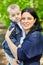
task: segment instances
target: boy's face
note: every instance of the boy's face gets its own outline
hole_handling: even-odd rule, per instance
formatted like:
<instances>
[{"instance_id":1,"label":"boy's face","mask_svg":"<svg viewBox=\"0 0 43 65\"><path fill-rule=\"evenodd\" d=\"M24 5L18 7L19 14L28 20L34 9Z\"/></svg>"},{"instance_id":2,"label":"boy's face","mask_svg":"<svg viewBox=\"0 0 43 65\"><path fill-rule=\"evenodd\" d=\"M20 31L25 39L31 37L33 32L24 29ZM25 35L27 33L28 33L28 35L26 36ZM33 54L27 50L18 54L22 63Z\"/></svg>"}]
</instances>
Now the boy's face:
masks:
<instances>
[{"instance_id":1,"label":"boy's face","mask_svg":"<svg viewBox=\"0 0 43 65\"><path fill-rule=\"evenodd\" d=\"M21 11L18 9L16 9L13 11L14 10L10 11L9 16L10 20L17 22L19 22L21 19Z\"/></svg>"}]
</instances>

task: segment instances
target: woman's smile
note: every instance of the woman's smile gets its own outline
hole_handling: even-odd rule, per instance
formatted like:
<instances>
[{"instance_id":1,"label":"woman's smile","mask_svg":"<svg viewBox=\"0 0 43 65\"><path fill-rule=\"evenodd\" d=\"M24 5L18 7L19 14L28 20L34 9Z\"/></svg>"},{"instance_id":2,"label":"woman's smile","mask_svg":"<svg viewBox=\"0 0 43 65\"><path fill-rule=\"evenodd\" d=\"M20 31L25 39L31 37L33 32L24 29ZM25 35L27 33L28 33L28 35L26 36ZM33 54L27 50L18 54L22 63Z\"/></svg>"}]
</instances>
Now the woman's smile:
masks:
<instances>
[{"instance_id":1,"label":"woman's smile","mask_svg":"<svg viewBox=\"0 0 43 65\"><path fill-rule=\"evenodd\" d=\"M21 24L24 29L29 29L34 25L35 21L34 17L28 12L24 12L21 17Z\"/></svg>"},{"instance_id":2,"label":"woman's smile","mask_svg":"<svg viewBox=\"0 0 43 65\"><path fill-rule=\"evenodd\" d=\"M24 26L29 26L29 23L23 23Z\"/></svg>"}]
</instances>

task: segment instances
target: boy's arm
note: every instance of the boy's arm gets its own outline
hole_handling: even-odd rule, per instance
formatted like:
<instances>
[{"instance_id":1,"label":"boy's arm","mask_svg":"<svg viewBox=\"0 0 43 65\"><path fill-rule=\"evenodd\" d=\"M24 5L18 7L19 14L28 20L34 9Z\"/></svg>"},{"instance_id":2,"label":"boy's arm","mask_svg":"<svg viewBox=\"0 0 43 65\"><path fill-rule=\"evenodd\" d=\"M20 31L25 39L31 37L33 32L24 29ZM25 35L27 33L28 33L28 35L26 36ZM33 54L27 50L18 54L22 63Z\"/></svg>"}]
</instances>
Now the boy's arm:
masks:
<instances>
[{"instance_id":1,"label":"boy's arm","mask_svg":"<svg viewBox=\"0 0 43 65\"><path fill-rule=\"evenodd\" d=\"M17 47L19 43L19 40L16 39L16 26L15 28L16 25L12 23L11 23L8 29L9 30L11 30L13 27L14 29L11 34L10 37L11 41L15 44L16 44Z\"/></svg>"},{"instance_id":2,"label":"boy's arm","mask_svg":"<svg viewBox=\"0 0 43 65\"><path fill-rule=\"evenodd\" d=\"M11 34L10 37L11 40L14 44L16 41L15 35L16 33L15 28L15 24L11 23L8 29L10 31L13 27L14 29Z\"/></svg>"},{"instance_id":3,"label":"boy's arm","mask_svg":"<svg viewBox=\"0 0 43 65\"><path fill-rule=\"evenodd\" d=\"M5 49L7 44L5 43L7 43L5 39L2 43L2 48ZM15 25L14 26L12 22L8 28L8 30L11 30ZM13 39L12 40L13 42Z\"/></svg>"},{"instance_id":4,"label":"boy's arm","mask_svg":"<svg viewBox=\"0 0 43 65\"><path fill-rule=\"evenodd\" d=\"M11 30L14 26L15 28L15 24L11 23L10 22L10 27L9 25L8 30Z\"/></svg>"}]
</instances>

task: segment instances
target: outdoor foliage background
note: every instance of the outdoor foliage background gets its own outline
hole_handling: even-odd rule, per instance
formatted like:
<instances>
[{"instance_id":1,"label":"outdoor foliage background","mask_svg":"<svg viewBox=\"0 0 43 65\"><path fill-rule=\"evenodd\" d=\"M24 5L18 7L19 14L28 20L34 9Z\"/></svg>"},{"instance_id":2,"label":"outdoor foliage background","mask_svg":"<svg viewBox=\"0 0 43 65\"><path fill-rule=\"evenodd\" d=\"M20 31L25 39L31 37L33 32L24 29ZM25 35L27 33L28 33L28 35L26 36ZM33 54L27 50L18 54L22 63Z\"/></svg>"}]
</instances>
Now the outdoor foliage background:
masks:
<instances>
[{"instance_id":1,"label":"outdoor foliage background","mask_svg":"<svg viewBox=\"0 0 43 65\"><path fill-rule=\"evenodd\" d=\"M41 0L0 0L0 23L3 23L6 27L7 29L9 25L11 21L10 21L8 17L7 8L10 4L14 4L14 3L19 5L21 9L21 10L26 7L31 7L35 9L39 17L41 23L42 29L43 27L43 0L39 1Z\"/></svg>"},{"instance_id":2,"label":"outdoor foliage background","mask_svg":"<svg viewBox=\"0 0 43 65\"><path fill-rule=\"evenodd\" d=\"M7 29L10 24L11 21L9 20L8 16L7 9L10 4L18 4L20 6L21 10L26 7L31 7L35 9L37 13L37 14L39 17L42 28L43 28L43 0L0 0L0 65L6 65L7 61L6 60L5 53L2 48L2 43L5 38L5 34ZM43 65L43 58L42 56L41 65ZM43 35L43 31L42 29L42 33ZM4 25L4 26L3 27L3 25Z\"/></svg>"}]
</instances>

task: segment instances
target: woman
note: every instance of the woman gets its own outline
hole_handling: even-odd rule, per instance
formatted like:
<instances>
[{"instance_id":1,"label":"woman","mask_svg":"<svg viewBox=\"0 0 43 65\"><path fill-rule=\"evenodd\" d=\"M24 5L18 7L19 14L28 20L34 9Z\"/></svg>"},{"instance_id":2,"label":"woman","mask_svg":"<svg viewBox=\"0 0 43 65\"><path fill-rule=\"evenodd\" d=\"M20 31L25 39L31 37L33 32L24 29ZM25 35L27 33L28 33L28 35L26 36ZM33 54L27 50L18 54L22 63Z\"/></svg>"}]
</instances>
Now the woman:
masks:
<instances>
[{"instance_id":1,"label":"woman","mask_svg":"<svg viewBox=\"0 0 43 65\"><path fill-rule=\"evenodd\" d=\"M16 56L16 59L23 61L24 65L40 65L40 59L42 55L43 51L43 43L42 45L43 41L43 38L40 32L41 31L41 27L40 24L39 19L35 11L31 8L26 8L22 10L21 15L21 24L25 31L26 35L26 36L23 43L22 43L21 47L17 48L16 46L11 43L13 43L10 39L9 37L11 34L13 30L13 28L11 31L7 31L7 33L5 37L6 40L11 51L14 56Z\"/></svg>"}]
</instances>

